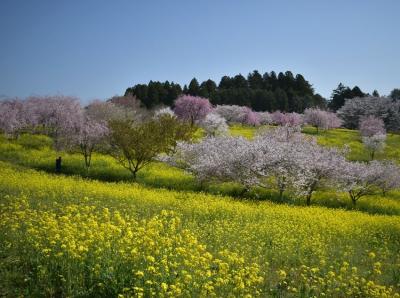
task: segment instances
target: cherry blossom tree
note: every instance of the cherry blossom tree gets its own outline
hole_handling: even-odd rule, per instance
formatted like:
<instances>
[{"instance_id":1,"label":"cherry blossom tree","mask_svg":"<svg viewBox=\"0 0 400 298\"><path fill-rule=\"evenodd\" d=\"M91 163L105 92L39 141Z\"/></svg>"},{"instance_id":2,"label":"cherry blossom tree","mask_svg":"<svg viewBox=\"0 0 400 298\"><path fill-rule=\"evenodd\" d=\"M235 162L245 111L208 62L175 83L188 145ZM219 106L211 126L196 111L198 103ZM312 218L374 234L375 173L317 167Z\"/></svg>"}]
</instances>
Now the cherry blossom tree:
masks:
<instances>
[{"instance_id":1,"label":"cherry blossom tree","mask_svg":"<svg viewBox=\"0 0 400 298\"><path fill-rule=\"evenodd\" d=\"M343 122L337 115L336 113L331 112L327 112L327 119L328 117L327 124L327 129L341 128L340 127L342 126Z\"/></svg>"},{"instance_id":2,"label":"cherry blossom tree","mask_svg":"<svg viewBox=\"0 0 400 298\"><path fill-rule=\"evenodd\" d=\"M23 102L18 99L13 99L11 100L0 101L0 131L4 132L8 136L17 137L21 130L26 127L27 124L24 115L24 109Z\"/></svg>"},{"instance_id":3,"label":"cherry blossom tree","mask_svg":"<svg viewBox=\"0 0 400 298\"><path fill-rule=\"evenodd\" d=\"M383 119L387 130L396 132L400 130L400 102L394 101L390 98L384 97L364 97L360 98L347 99L342 107L338 111L338 115L343 121L344 126L348 128L354 129L358 128L361 118L368 116L374 116Z\"/></svg>"},{"instance_id":4,"label":"cherry blossom tree","mask_svg":"<svg viewBox=\"0 0 400 298\"><path fill-rule=\"evenodd\" d=\"M130 121L143 121L148 118L148 110L143 107L140 101L136 97L131 94L128 94L124 96L115 96L106 101L112 104L118 108L118 119L122 119ZM117 110L114 111L117 112Z\"/></svg>"},{"instance_id":5,"label":"cherry blossom tree","mask_svg":"<svg viewBox=\"0 0 400 298\"><path fill-rule=\"evenodd\" d=\"M61 149L67 139L78 131L83 115L83 110L78 99L73 97L63 96L30 97L24 103L26 114L26 119L29 126L33 128L33 131L46 134L53 138L56 149Z\"/></svg>"},{"instance_id":6,"label":"cherry blossom tree","mask_svg":"<svg viewBox=\"0 0 400 298\"><path fill-rule=\"evenodd\" d=\"M246 116L247 111L246 107L234 105L217 105L214 110L214 112L218 114L222 117L226 119L226 120L229 124L236 123L243 123Z\"/></svg>"},{"instance_id":7,"label":"cherry blossom tree","mask_svg":"<svg viewBox=\"0 0 400 298\"><path fill-rule=\"evenodd\" d=\"M362 141L364 145L364 146L369 152L371 160L373 160L375 156L376 153L381 151L384 149L385 145L386 138L386 134L374 134L376 135L362 137Z\"/></svg>"},{"instance_id":8,"label":"cherry blossom tree","mask_svg":"<svg viewBox=\"0 0 400 298\"><path fill-rule=\"evenodd\" d=\"M176 116L173 110L169 107L163 107L165 108L161 108L155 111L154 116L154 118L159 118L159 117L164 115L168 115L172 117L176 117Z\"/></svg>"},{"instance_id":9,"label":"cherry blossom tree","mask_svg":"<svg viewBox=\"0 0 400 298\"><path fill-rule=\"evenodd\" d=\"M270 129L258 134L253 140L247 140L243 138L227 137L207 138L198 143L179 143L176 151L167 160L170 164L180 167L193 174L200 181L239 182L247 188L254 186L269 188L273 185L277 190L281 199L286 189L293 189L295 194L305 197L307 205L311 204L312 196L315 191L325 186L336 186L349 193L350 198L354 205L363 196L374 193L379 187L384 191L398 187L400 182L399 168L393 164L376 162L366 163L348 161L344 158L347 149L342 150L324 147L317 144L316 139L299 133L293 133L289 138L282 132L283 126L276 129Z\"/></svg>"},{"instance_id":10,"label":"cherry blossom tree","mask_svg":"<svg viewBox=\"0 0 400 298\"><path fill-rule=\"evenodd\" d=\"M318 133L320 129L326 130L328 129L337 128L341 126L341 121L337 116L335 113L330 112L318 109L319 108L309 108L304 111L304 121L308 124L313 126L317 129L317 133Z\"/></svg>"},{"instance_id":11,"label":"cherry blossom tree","mask_svg":"<svg viewBox=\"0 0 400 298\"><path fill-rule=\"evenodd\" d=\"M362 118L359 126L360 132L362 136L362 141L365 148L369 151L371 160L373 160L376 152L382 151L385 145L386 136L386 132L383 120L374 116L370 115Z\"/></svg>"},{"instance_id":12,"label":"cherry blossom tree","mask_svg":"<svg viewBox=\"0 0 400 298\"><path fill-rule=\"evenodd\" d=\"M281 198L284 192L288 187L292 186L296 178L300 177L298 163L309 150L309 140L305 137L298 133L294 135L288 140L285 136L280 133L280 128L274 130L270 130L257 136L254 141L250 141L243 138L227 137L211 138L207 138L198 143L192 144L180 143L175 153L169 161L169 163L182 168L193 174L201 181L232 181L241 183L247 188L254 186L269 188L272 177Z\"/></svg>"},{"instance_id":13,"label":"cherry blossom tree","mask_svg":"<svg viewBox=\"0 0 400 298\"><path fill-rule=\"evenodd\" d=\"M372 161L370 164L377 169L378 174L377 175L377 179L376 183L377 187L381 190L383 196L385 196L388 191L395 189L400 188L400 168L395 162L391 161L382 161L380 162L376 161Z\"/></svg>"},{"instance_id":14,"label":"cherry blossom tree","mask_svg":"<svg viewBox=\"0 0 400 298\"><path fill-rule=\"evenodd\" d=\"M299 195L304 195L306 199L306 204L309 205L311 204L312 193L322 186L331 185L339 173L340 166L345 162L344 152L342 152L335 148L329 148L320 146L316 144L315 140L304 144L299 156L297 156L296 164L298 168L297 175L294 180L294 184L296 191Z\"/></svg>"},{"instance_id":15,"label":"cherry blossom tree","mask_svg":"<svg viewBox=\"0 0 400 298\"><path fill-rule=\"evenodd\" d=\"M192 127L196 122L203 120L206 116L206 115L212 111L212 107L208 99L200 97L193 96L187 95L182 95L176 99L175 103L175 107L174 111L178 118L182 119L189 122Z\"/></svg>"},{"instance_id":16,"label":"cherry blossom tree","mask_svg":"<svg viewBox=\"0 0 400 298\"><path fill-rule=\"evenodd\" d=\"M274 111L276 112L271 113L271 119L273 124L277 125L281 125L281 126L285 125L286 121L286 119L285 114L279 111Z\"/></svg>"},{"instance_id":17,"label":"cherry blossom tree","mask_svg":"<svg viewBox=\"0 0 400 298\"><path fill-rule=\"evenodd\" d=\"M268 130L256 136L254 143L255 145L253 154L255 155L253 167L254 174L257 178L257 186L266 188L270 187L271 176L279 194L281 200L286 189L292 185L299 169L297 163L302 146L305 144L305 140L301 134L295 133L288 135L283 127L278 127L280 128Z\"/></svg>"},{"instance_id":18,"label":"cherry blossom tree","mask_svg":"<svg viewBox=\"0 0 400 298\"><path fill-rule=\"evenodd\" d=\"M125 108L113 103L114 102L108 101L94 100L85 107L85 113L87 117L94 121L103 122L107 122L113 120L131 120L136 119L135 117L136 111L129 111Z\"/></svg>"},{"instance_id":19,"label":"cherry blossom tree","mask_svg":"<svg viewBox=\"0 0 400 298\"><path fill-rule=\"evenodd\" d=\"M200 122L200 126L205 130L207 136L212 136L223 135L227 133L228 131L228 126L225 119L218 114L214 113L210 113Z\"/></svg>"},{"instance_id":20,"label":"cherry blossom tree","mask_svg":"<svg viewBox=\"0 0 400 298\"><path fill-rule=\"evenodd\" d=\"M383 120L374 116L370 115L362 118L359 125L359 129L362 136L367 137L372 137L373 135L380 134L386 134L385 126Z\"/></svg>"},{"instance_id":21,"label":"cherry blossom tree","mask_svg":"<svg viewBox=\"0 0 400 298\"><path fill-rule=\"evenodd\" d=\"M271 114L268 112L259 112L257 113L258 115L259 121L261 125L268 125L272 123L272 121Z\"/></svg>"},{"instance_id":22,"label":"cherry blossom tree","mask_svg":"<svg viewBox=\"0 0 400 298\"><path fill-rule=\"evenodd\" d=\"M336 177L337 182L340 188L344 191L348 192L350 198L354 206L356 206L357 201L364 196L374 194L376 190L381 170L375 163L351 162L347 161L349 162L342 163L340 167L339 173Z\"/></svg>"},{"instance_id":23,"label":"cherry blossom tree","mask_svg":"<svg viewBox=\"0 0 400 298\"><path fill-rule=\"evenodd\" d=\"M88 173L91 165L92 154L103 142L104 144L109 132L106 122L92 119L86 114L81 120L78 131L72 136L69 141L72 150L76 149L83 155L85 163L86 172Z\"/></svg>"},{"instance_id":24,"label":"cherry blossom tree","mask_svg":"<svg viewBox=\"0 0 400 298\"><path fill-rule=\"evenodd\" d=\"M259 113L253 111L248 107L244 106L230 105L217 105L214 111L217 114L226 119L227 122L231 124L236 123L254 126L260 125L260 117Z\"/></svg>"},{"instance_id":25,"label":"cherry blossom tree","mask_svg":"<svg viewBox=\"0 0 400 298\"><path fill-rule=\"evenodd\" d=\"M246 110L245 115L243 120L243 124L254 126L258 126L260 123L259 117L257 113L253 111L249 108L246 107Z\"/></svg>"},{"instance_id":26,"label":"cherry blossom tree","mask_svg":"<svg viewBox=\"0 0 400 298\"><path fill-rule=\"evenodd\" d=\"M202 183L211 181L226 182L238 182L248 187L254 184L254 175L252 171L253 157L251 153L251 142L242 137L222 136L218 137L205 138L199 143L190 143L184 142L178 143L176 152L168 159L168 163L183 169L192 174Z\"/></svg>"},{"instance_id":27,"label":"cherry blossom tree","mask_svg":"<svg viewBox=\"0 0 400 298\"><path fill-rule=\"evenodd\" d=\"M303 121L302 116L299 114L294 112L292 113L283 113L279 111L276 111L271 114L272 123L276 125L293 127L302 125Z\"/></svg>"}]
</instances>

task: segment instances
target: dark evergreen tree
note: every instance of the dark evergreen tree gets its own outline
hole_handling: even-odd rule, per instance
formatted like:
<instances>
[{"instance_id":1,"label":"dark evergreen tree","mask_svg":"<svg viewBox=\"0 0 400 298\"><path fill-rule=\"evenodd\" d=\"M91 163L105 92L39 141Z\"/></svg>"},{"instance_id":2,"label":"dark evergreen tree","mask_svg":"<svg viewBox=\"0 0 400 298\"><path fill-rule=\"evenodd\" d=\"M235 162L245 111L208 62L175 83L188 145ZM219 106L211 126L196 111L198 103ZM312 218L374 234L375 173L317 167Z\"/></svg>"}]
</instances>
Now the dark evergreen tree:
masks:
<instances>
[{"instance_id":1,"label":"dark evergreen tree","mask_svg":"<svg viewBox=\"0 0 400 298\"><path fill-rule=\"evenodd\" d=\"M366 94L362 92L360 88L356 86L352 89L343 85L344 84L340 83L337 88L333 90L331 97L331 100L328 105L329 108L335 111L337 110L344 105L345 99L350 99L356 97L362 97L366 96Z\"/></svg>"},{"instance_id":2,"label":"dark evergreen tree","mask_svg":"<svg viewBox=\"0 0 400 298\"><path fill-rule=\"evenodd\" d=\"M228 89L234 86L233 85L231 78L228 76L223 76L220 81L218 88L221 89Z\"/></svg>"},{"instance_id":3,"label":"dark evergreen tree","mask_svg":"<svg viewBox=\"0 0 400 298\"><path fill-rule=\"evenodd\" d=\"M233 88L247 88L248 86L247 80L246 79L243 75L239 74L240 75L236 75L232 80L233 84Z\"/></svg>"},{"instance_id":4,"label":"dark evergreen tree","mask_svg":"<svg viewBox=\"0 0 400 298\"><path fill-rule=\"evenodd\" d=\"M269 77L269 82L271 86L271 89L274 91L278 86L278 79L276 73L273 71L271 71Z\"/></svg>"},{"instance_id":5,"label":"dark evergreen tree","mask_svg":"<svg viewBox=\"0 0 400 298\"><path fill-rule=\"evenodd\" d=\"M208 80L201 83L200 88L199 95L206 98L210 98L210 99L215 97L217 90L217 86L215 82L213 80L209 79Z\"/></svg>"},{"instance_id":6,"label":"dark evergreen tree","mask_svg":"<svg viewBox=\"0 0 400 298\"><path fill-rule=\"evenodd\" d=\"M247 79L249 88L253 90L259 89L263 89L264 81L263 83L263 78L260 73L256 70L253 71L253 72L249 74Z\"/></svg>"},{"instance_id":7,"label":"dark evergreen tree","mask_svg":"<svg viewBox=\"0 0 400 298\"><path fill-rule=\"evenodd\" d=\"M392 90L389 96L394 100L400 100L400 89L395 88L395 89Z\"/></svg>"},{"instance_id":8,"label":"dark evergreen tree","mask_svg":"<svg viewBox=\"0 0 400 298\"><path fill-rule=\"evenodd\" d=\"M374 90L372 94L372 96L376 97L380 97L379 92L376 90Z\"/></svg>"},{"instance_id":9,"label":"dark evergreen tree","mask_svg":"<svg viewBox=\"0 0 400 298\"><path fill-rule=\"evenodd\" d=\"M275 99L277 104L277 109L281 111L288 111L288 99L287 95L285 91L279 88L277 88L274 92Z\"/></svg>"},{"instance_id":10,"label":"dark evergreen tree","mask_svg":"<svg viewBox=\"0 0 400 298\"><path fill-rule=\"evenodd\" d=\"M199 83L196 78L193 78L190 82L188 88L188 94L192 95L193 96L198 96L200 91L200 87Z\"/></svg>"}]
</instances>

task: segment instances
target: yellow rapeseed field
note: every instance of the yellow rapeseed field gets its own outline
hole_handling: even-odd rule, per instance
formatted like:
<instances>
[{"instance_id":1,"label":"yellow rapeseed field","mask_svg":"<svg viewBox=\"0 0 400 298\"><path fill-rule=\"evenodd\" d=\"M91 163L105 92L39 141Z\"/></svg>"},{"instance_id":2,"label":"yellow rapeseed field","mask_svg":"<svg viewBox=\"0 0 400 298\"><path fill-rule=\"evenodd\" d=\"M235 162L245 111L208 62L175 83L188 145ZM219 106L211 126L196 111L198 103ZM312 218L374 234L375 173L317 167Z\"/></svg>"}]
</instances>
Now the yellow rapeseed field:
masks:
<instances>
[{"instance_id":1,"label":"yellow rapeseed field","mask_svg":"<svg viewBox=\"0 0 400 298\"><path fill-rule=\"evenodd\" d=\"M114 297L179 297L266 297L399 297L400 281L400 216L370 215L362 212L338 210L319 207L305 207L281 205L265 202L243 202L225 197L196 192L149 188L137 184L100 182L74 177L57 176L17 167L0 161L0 295L15 297L73 297Z\"/></svg>"}]
</instances>

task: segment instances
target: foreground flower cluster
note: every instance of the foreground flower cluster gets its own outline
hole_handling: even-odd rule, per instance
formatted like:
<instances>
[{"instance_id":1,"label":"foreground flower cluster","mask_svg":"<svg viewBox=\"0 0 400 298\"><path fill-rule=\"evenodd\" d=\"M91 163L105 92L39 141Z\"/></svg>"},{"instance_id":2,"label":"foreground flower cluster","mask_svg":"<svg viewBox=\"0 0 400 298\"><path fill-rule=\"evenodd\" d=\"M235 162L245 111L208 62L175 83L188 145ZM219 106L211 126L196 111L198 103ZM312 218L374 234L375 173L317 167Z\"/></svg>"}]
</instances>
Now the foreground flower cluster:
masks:
<instances>
[{"instance_id":1,"label":"foreground flower cluster","mask_svg":"<svg viewBox=\"0 0 400 298\"><path fill-rule=\"evenodd\" d=\"M355 212L335 211L322 208L298 208L268 203L255 206L209 195L161 190L153 190L126 184L111 184L47 175L33 171L17 170L0 162L0 249L3 259L0 272L5 287L1 289L5 295L51 296L153 297L272 296L297 297L301 296L356 297L398 297L400 265L399 251L400 243L400 225L397 217L367 215Z\"/></svg>"}]
</instances>

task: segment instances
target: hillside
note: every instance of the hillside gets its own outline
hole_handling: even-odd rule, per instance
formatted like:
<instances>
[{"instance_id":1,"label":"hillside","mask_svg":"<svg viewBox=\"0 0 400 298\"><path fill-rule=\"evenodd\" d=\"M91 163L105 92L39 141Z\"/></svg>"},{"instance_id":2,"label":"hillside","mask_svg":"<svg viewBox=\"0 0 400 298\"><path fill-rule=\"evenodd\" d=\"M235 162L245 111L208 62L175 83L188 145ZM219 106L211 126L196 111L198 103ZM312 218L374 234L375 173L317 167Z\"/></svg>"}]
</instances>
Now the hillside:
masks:
<instances>
[{"instance_id":1,"label":"hillside","mask_svg":"<svg viewBox=\"0 0 400 298\"><path fill-rule=\"evenodd\" d=\"M27 292L32 296L41 296L44 292L48 296L115 296L119 294L123 297L144 295L225 296L230 292L237 296L317 296L394 297L399 292L400 260L400 221L398 215L373 215L367 213L400 214L400 204L397 192L390 193L386 198L372 196L360 201L359 211L347 211L335 208L298 206L301 202L274 203L267 201L243 201L228 196L239 192L237 185L212 185L199 192L200 188L191 176L161 164L154 164L142 173L135 184L129 183L129 175L106 156L95 155L89 180L79 176L82 163L80 156L62 153L65 164L64 175L50 174L56 153L44 146L46 138L26 136L15 142L1 141L0 184L1 203L0 246L2 258L0 272L2 283L0 294L13 297ZM353 149L353 158L363 158L362 151L357 151L358 142L356 132L336 129L319 135L319 142L340 145L348 142ZM315 204L334 207L347 206L345 197L328 191L319 193ZM387 152L397 159L398 136L389 136ZM235 126L231 133L250 136L255 132L253 128ZM114 184L104 180L126 180Z\"/></svg>"}]
</instances>

